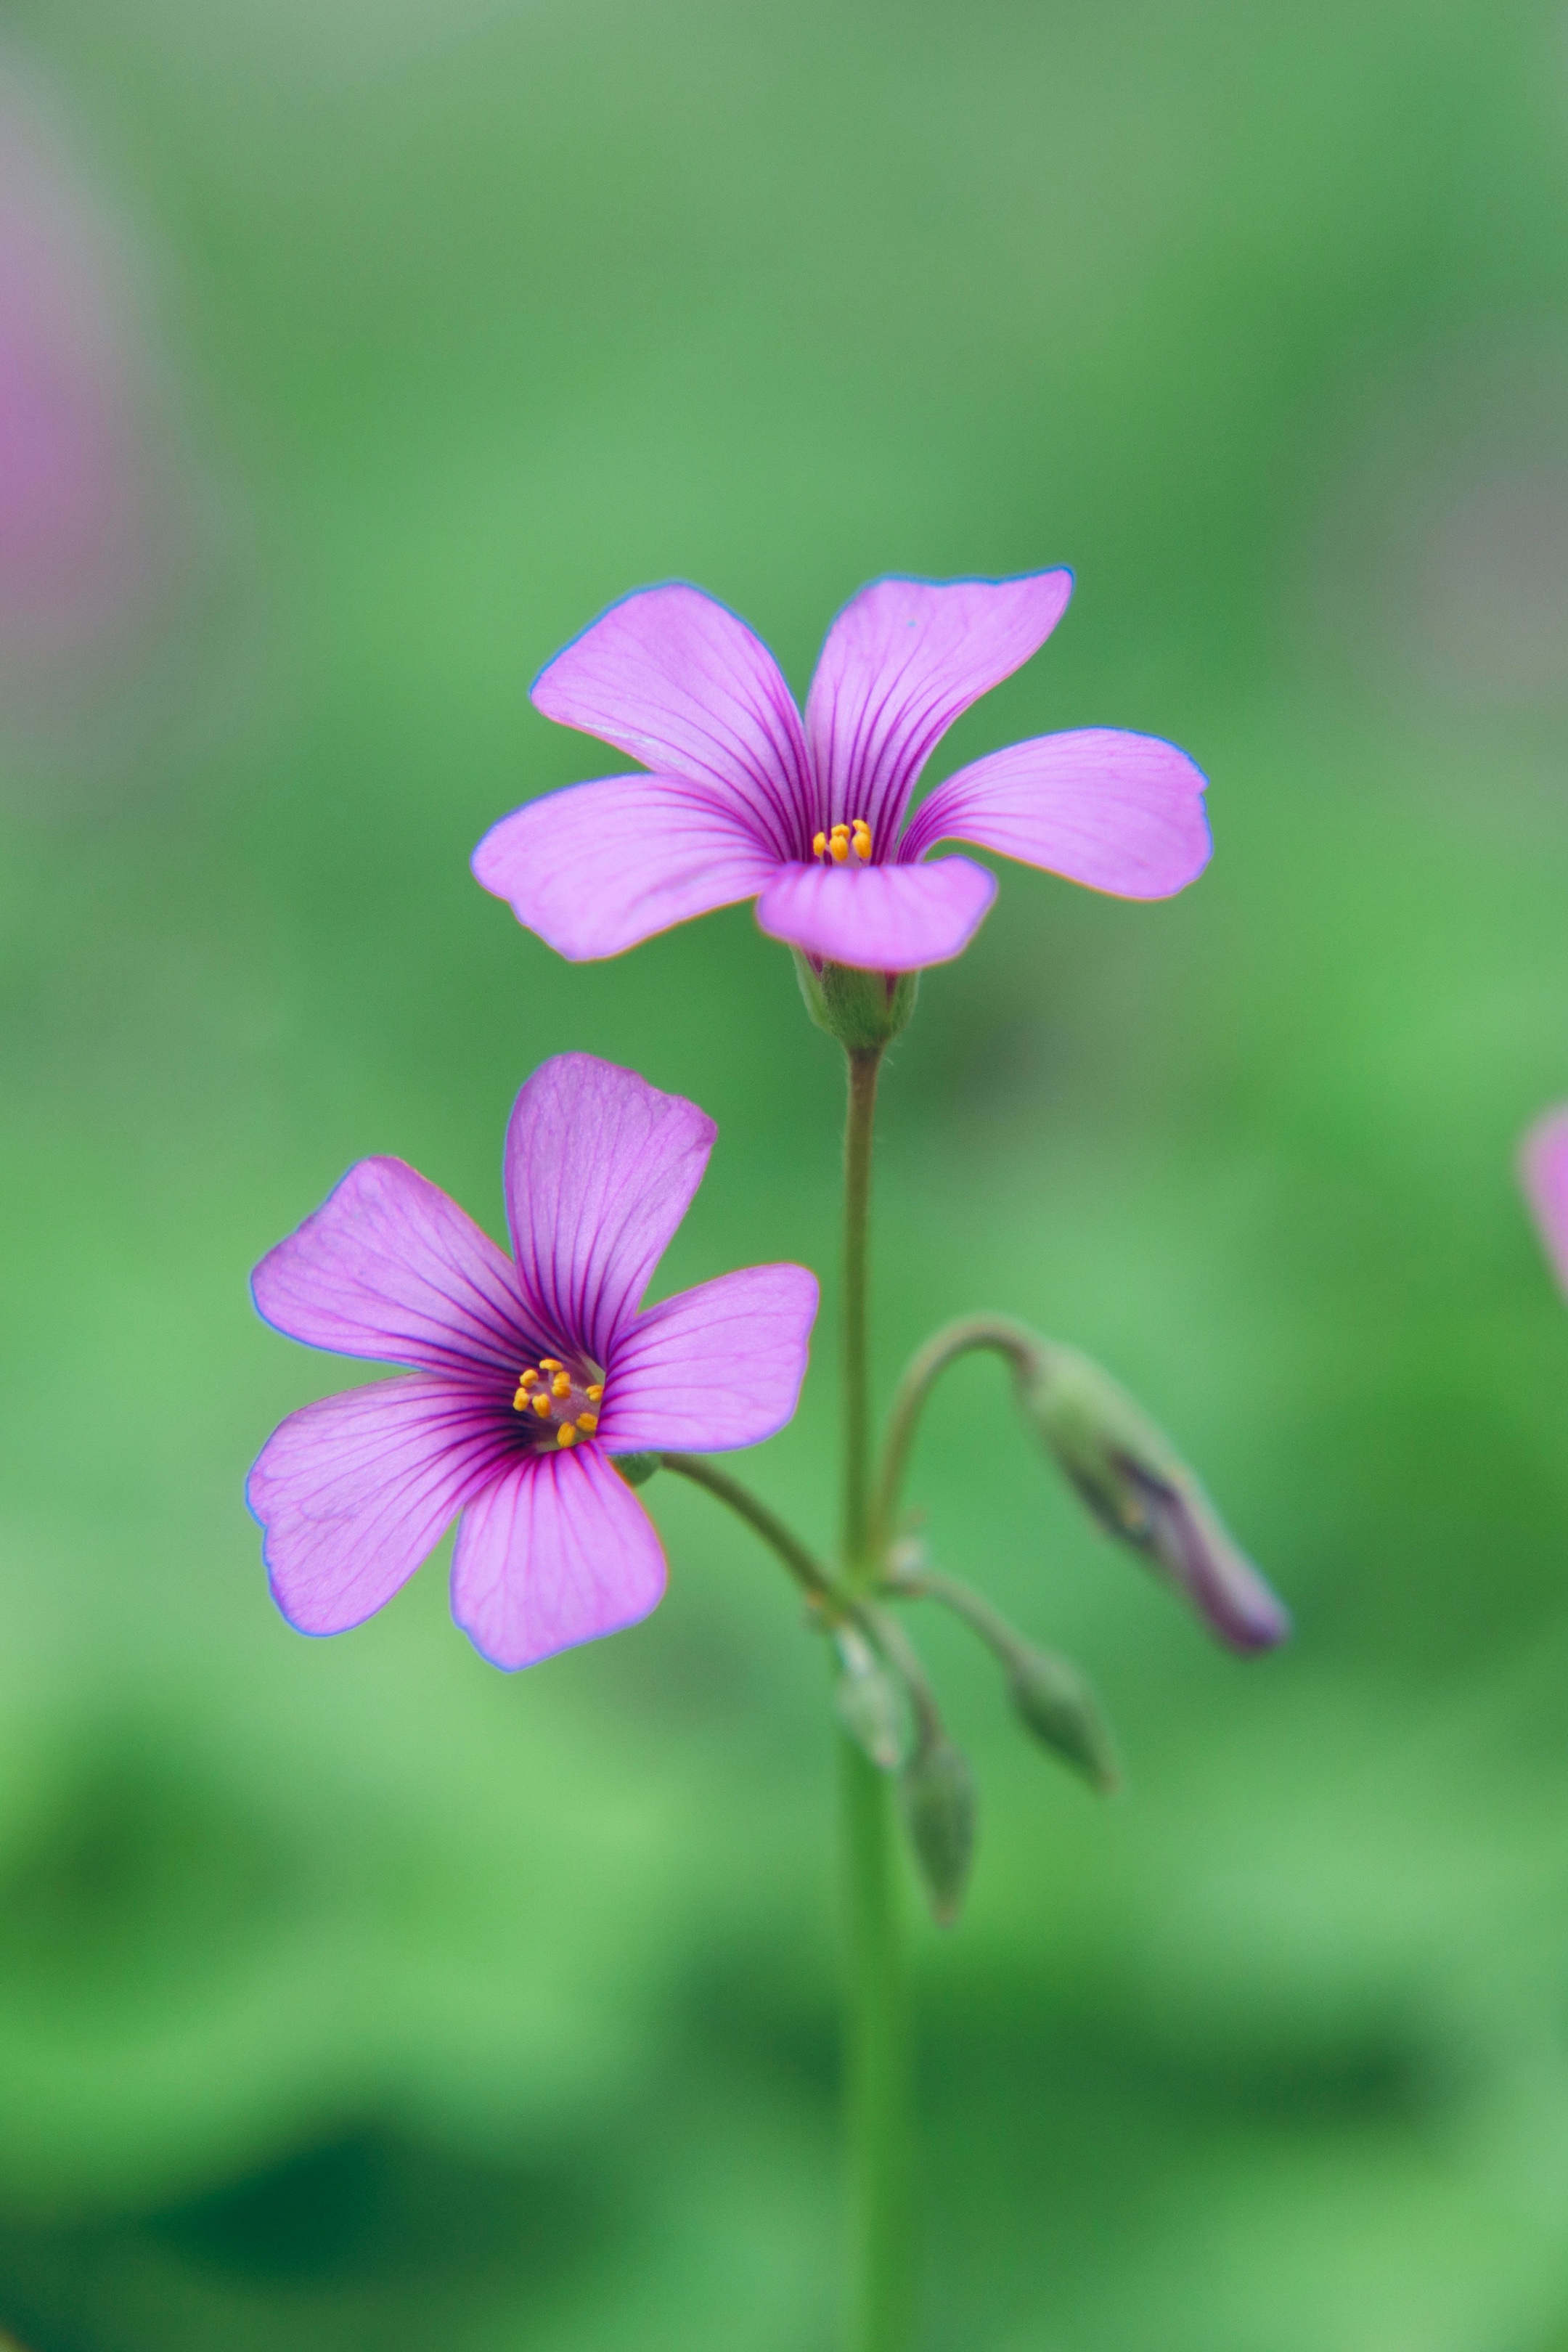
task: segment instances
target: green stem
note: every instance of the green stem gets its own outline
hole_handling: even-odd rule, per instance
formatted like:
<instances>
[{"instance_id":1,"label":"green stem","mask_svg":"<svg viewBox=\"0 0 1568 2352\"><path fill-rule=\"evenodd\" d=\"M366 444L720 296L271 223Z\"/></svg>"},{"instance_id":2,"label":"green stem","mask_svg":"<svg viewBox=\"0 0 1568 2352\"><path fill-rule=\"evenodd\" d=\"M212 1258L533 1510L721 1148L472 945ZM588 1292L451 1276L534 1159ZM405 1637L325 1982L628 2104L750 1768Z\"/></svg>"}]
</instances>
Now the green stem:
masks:
<instances>
[{"instance_id":1,"label":"green stem","mask_svg":"<svg viewBox=\"0 0 1568 2352\"><path fill-rule=\"evenodd\" d=\"M742 1517L776 1554L811 1600L837 1612L840 1604L831 1577L782 1519L739 1481L701 1456L678 1452L665 1452L659 1457L663 1466L706 1490Z\"/></svg>"},{"instance_id":2,"label":"green stem","mask_svg":"<svg viewBox=\"0 0 1568 2352\"><path fill-rule=\"evenodd\" d=\"M846 1938L845 2031L849 2352L903 2352L910 2339L910 2068L889 1781L847 1735L840 1735L839 1761L842 1885ZM877 1574L868 1518L870 1429L868 1320L869 1212L873 1130L880 1047L848 1052L848 1099L846 1131L843 1282L843 1572L851 1593L863 1592Z\"/></svg>"},{"instance_id":3,"label":"green stem","mask_svg":"<svg viewBox=\"0 0 1568 2352\"><path fill-rule=\"evenodd\" d=\"M1036 1335L1008 1318L980 1314L956 1321L935 1333L911 1360L902 1378L889 1417L876 1496L869 1520L869 1545L879 1570L894 1533L908 1458L925 1402L938 1378L963 1354L982 1349L1000 1353L1011 1362L1016 1385L1023 1391L1047 1360L1046 1350Z\"/></svg>"}]
</instances>

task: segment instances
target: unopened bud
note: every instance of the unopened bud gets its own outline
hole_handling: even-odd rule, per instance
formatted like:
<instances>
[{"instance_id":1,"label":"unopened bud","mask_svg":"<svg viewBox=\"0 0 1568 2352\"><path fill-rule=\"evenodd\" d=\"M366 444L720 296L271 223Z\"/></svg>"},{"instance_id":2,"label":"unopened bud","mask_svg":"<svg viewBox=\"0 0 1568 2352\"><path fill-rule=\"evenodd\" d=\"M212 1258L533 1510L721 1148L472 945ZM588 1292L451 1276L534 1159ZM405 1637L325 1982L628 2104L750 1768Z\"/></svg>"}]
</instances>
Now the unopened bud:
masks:
<instances>
[{"instance_id":1,"label":"unopened bud","mask_svg":"<svg viewBox=\"0 0 1568 2352\"><path fill-rule=\"evenodd\" d=\"M973 1776L964 1755L942 1735L917 1751L901 1771L900 1790L905 1827L931 1914L939 1926L952 1925L959 1914L973 1864L976 1822L976 1799Z\"/></svg>"},{"instance_id":2,"label":"unopened bud","mask_svg":"<svg viewBox=\"0 0 1568 2352\"><path fill-rule=\"evenodd\" d=\"M917 971L896 973L867 971L829 962L817 963L795 949L795 962L802 994L811 1020L851 1052L868 1052L886 1045L902 1031L913 1013L919 980Z\"/></svg>"},{"instance_id":3,"label":"unopened bud","mask_svg":"<svg viewBox=\"0 0 1568 2352\"><path fill-rule=\"evenodd\" d=\"M1094 1693L1068 1662L1053 1653L1019 1644L1005 1661L1009 1693L1020 1719L1034 1738L1079 1771L1100 1793L1111 1793L1121 1783L1120 1767L1110 1727Z\"/></svg>"},{"instance_id":4,"label":"unopened bud","mask_svg":"<svg viewBox=\"0 0 1568 2352\"><path fill-rule=\"evenodd\" d=\"M658 1453L635 1453L611 1456L613 1466L628 1485L635 1488L645 1485L662 1466Z\"/></svg>"},{"instance_id":5,"label":"unopened bud","mask_svg":"<svg viewBox=\"0 0 1568 2352\"><path fill-rule=\"evenodd\" d=\"M1289 1613L1233 1541L1195 1476L1183 1464L1167 1439L1108 1374L1077 1351L1052 1346L1042 1350L1037 1367L1026 1381L1026 1403L1048 1448L1092 1515L1110 1534L1142 1551L1182 1590L1217 1636L1237 1651L1251 1652L1278 1644L1290 1630Z\"/></svg>"},{"instance_id":6,"label":"unopened bud","mask_svg":"<svg viewBox=\"0 0 1568 2352\"><path fill-rule=\"evenodd\" d=\"M902 1761L905 1745L904 1709L900 1687L865 1639L851 1626L840 1626L834 1638L841 1667L835 1691L836 1707L841 1726L879 1769L894 1771Z\"/></svg>"}]
</instances>

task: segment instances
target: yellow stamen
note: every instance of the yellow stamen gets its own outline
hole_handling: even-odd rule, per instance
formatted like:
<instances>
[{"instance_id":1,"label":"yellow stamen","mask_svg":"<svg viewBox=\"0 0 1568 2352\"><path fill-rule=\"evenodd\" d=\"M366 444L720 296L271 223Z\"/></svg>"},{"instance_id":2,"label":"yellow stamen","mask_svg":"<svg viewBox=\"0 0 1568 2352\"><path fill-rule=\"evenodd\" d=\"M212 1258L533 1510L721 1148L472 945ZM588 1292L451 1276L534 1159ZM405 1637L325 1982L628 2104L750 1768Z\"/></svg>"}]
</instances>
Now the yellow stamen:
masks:
<instances>
[{"instance_id":1,"label":"yellow stamen","mask_svg":"<svg viewBox=\"0 0 1568 2352\"><path fill-rule=\"evenodd\" d=\"M525 1391L536 1384L540 1377L539 1372L531 1368L523 1370L519 1377L519 1387Z\"/></svg>"},{"instance_id":2,"label":"yellow stamen","mask_svg":"<svg viewBox=\"0 0 1568 2352\"><path fill-rule=\"evenodd\" d=\"M596 1404L603 1399L604 1391L604 1383L595 1383L588 1386L584 1392L591 1403Z\"/></svg>"},{"instance_id":3,"label":"yellow stamen","mask_svg":"<svg viewBox=\"0 0 1568 2352\"><path fill-rule=\"evenodd\" d=\"M557 1433L558 1447L567 1448L577 1443L578 1430L570 1423L560 1425Z\"/></svg>"},{"instance_id":4,"label":"yellow stamen","mask_svg":"<svg viewBox=\"0 0 1568 2352\"><path fill-rule=\"evenodd\" d=\"M514 1395L512 1402L514 1411L521 1411L524 1409L529 1402L528 1394L525 1389L520 1386Z\"/></svg>"},{"instance_id":5,"label":"yellow stamen","mask_svg":"<svg viewBox=\"0 0 1568 2352\"><path fill-rule=\"evenodd\" d=\"M819 830L815 835L813 841L813 855L820 858L825 853L826 846L826 835Z\"/></svg>"},{"instance_id":6,"label":"yellow stamen","mask_svg":"<svg viewBox=\"0 0 1568 2352\"><path fill-rule=\"evenodd\" d=\"M561 1371L563 1368L559 1360L548 1359L540 1359L540 1370L554 1374Z\"/></svg>"},{"instance_id":7,"label":"yellow stamen","mask_svg":"<svg viewBox=\"0 0 1568 2352\"><path fill-rule=\"evenodd\" d=\"M551 1400L545 1392L542 1391L531 1396L529 1401L537 1415L542 1418L548 1418L551 1413Z\"/></svg>"},{"instance_id":8,"label":"yellow stamen","mask_svg":"<svg viewBox=\"0 0 1568 2352\"><path fill-rule=\"evenodd\" d=\"M552 1394L558 1399L569 1396L572 1389L571 1376L563 1370L558 1370L550 1383Z\"/></svg>"},{"instance_id":9,"label":"yellow stamen","mask_svg":"<svg viewBox=\"0 0 1568 2352\"><path fill-rule=\"evenodd\" d=\"M847 860L849 853L849 842L843 828L836 828L830 839L829 848L833 862L841 865Z\"/></svg>"},{"instance_id":10,"label":"yellow stamen","mask_svg":"<svg viewBox=\"0 0 1568 2352\"><path fill-rule=\"evenodd\" d=\"M584 1433L591 1434L595 1432L598 1424L598 1415L590 1411L580 1413L576 1419L576 1427Z\"/></svg>"},{"instance_id":11,"label":"yellow stamen","mask_svg":"<svg viewBox=\"0 0 1568 2352\"><path fill-rule=\"evenodd\" d=\"M870 831L864 819L854 821L852 831L852 845L858 858L863 862L870 862L872 845Z\"/></svg>"}]
</instances>

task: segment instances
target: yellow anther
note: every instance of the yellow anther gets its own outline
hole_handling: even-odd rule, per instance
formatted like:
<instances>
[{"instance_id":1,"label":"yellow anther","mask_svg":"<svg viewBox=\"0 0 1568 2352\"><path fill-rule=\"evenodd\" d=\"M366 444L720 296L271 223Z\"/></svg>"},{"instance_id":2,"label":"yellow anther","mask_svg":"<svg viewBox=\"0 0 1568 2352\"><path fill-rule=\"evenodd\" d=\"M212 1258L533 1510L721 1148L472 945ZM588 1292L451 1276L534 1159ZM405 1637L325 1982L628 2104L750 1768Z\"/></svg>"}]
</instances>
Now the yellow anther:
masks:
<instances>
[{"instance_id":1,"label":"yellow anther","mask_svg":"<svg viewBox=\"0 0 1568 2352\"><path fill-rule=\"evenodd\" d=\"M576 1427L570 1423L560 1425L557 1433L557 1441L559 1448L568 1448L577 1442L578 1433Z\"/></svg>"},{"instance_id":2,"label":"yellow anther","mask_svg":"<svg viewBox=\"0 0 1568 2352\"><path fill-rule=\"evenodd\" d=\"M557 1370L550 1384L552 1394L558 1399L569 1396L572 1389L571 1376L563 1370Z\"/></svg>"},{"instance_id":3,"label":"yellow anther","mask_svg":"<svg viewBox=\"0 0 1568 2352\"><path fill-rule=\"evenodd\" d=\"M847 860L849 853L849 843L845 829L836 827L829 842L829 850L834 862L841 865Z\"/></svg>"},{"instance_id":4,"label":"yellow anther","mask_svg":"<svg viewBox=\"0 0 1568 2352\"><path fill-rule=\"evenodd\" d=\"M815 835L813 841L813 855L820 858L826 852L827 835L820 830Z\"/></svg>"},{"instance_id":5,"label":"yellow anther","mask_svg":"<svg viewBox=\"0 0 1568 2352\"><path fill-rule=\"evenodd\" d=\"M531 1396L529 1402L538 1416L547 1419L551 1413L551 1399L545 1392L542 1391Z\"/></svg>"},{"instance_id":6,"label":"yellow anther","mask_svg":"<svg viewBox=\"0 0 1568 2352\"><path fill-rule=\"evenodd\" d=\"M587 1435L595 1433L598 1423L598 1415L589 1410L577 1415L575 1427Z\"/></svg>"},{"instance_id":7,"label":"yellow anther","mask_svg":"<svg viewBox=\"0 0 1568 2352\"><path fill-rule=\"evenodd\" d=\"M586 1396L591 1403L596 1404L602 1400L604 1393L604 1383L595 1383L588 1386L585 1391Z\"/></svg>"},{"instance_id":8,"label":"yellow anther","mask_svg":"<svg viewBox=\"0 0 1568 2352\"><path fill-rule=\"evenodd\" d=\"M565 1368L559 1356L542 1356L539 1360L539 1368L542 1372L555 1372L563 1371Z\"/></svg>"},{"instance_id":9,"label":"yellow anther","mask_svg":"<svg viewBox=\"0 0 1568 2352\"><path fill-rule=\"evenodd\" d=\"M524 1409L529 1402L527 1391L520 1385L514 1396L512 1402L514 1411L521 1411Z\"/></svg>"},{"instance_id":10,"label":"yellow anther","mask_svg":"<svg viewBox=\"0 0 1568 2352\"><path fill-rule=\"evenodd\" d=\"M857 855L862 862L868 862L871 856L872 844L869 827L863 819L855 821L852 829L852 845Z\"/></svg>"},{"instance_id":11,"label":"yellow anther","mask_svg":"<svg viewBox=\"0 0 1568 2352\"><path fill-rule=\"evenodd\" d=\"M539 1372L531 1368L523 1370L519 1377L519 1384L521 1389L525 1391L536 1384L540 1377Z\"/></svg>"}]
</instances>

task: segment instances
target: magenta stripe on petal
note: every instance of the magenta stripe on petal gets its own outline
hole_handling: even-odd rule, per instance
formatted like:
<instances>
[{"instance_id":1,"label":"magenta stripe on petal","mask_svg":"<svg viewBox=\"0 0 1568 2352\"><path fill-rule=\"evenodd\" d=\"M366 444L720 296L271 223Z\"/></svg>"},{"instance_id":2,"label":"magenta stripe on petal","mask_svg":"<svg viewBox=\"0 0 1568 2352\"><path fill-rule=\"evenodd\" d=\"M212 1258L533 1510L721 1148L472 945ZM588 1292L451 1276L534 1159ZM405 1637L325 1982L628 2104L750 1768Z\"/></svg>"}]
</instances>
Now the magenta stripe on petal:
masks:
<instances>
[{"instance_id":1,"label":"magenta stripe on petal","mask_svg":"<svg viewBox=\"0 0 1568 2352\"><path fill-rule=\"evenodd\" d=\"M1067 606L1073 583L1070 572L1058 570L1010 580L933 582L900 578L881 579L859 592L836 618L824 646L807 698L806 731L818 783L820 824L867 819L879 856L889 856L911 789L934 745L964 709L1014 671L1044 643Z\"/></svg>"},{"instance_id":2,"label":"magenta stripe on petal","mask_svg":"<svg viewBox=\"0 0 1568 2352\"><path fill-rule=\"evenodd\" d=\"M794 699L772 654L746 625L716 600L683 583L636 592L606 612L547 666L534 684L531 699L545 716L605 740L648 767L708 785L739 816L746 816L778 857L805 854L809 845L811 798L805 741Z\"/></svg>"},{"instance_id":3,"label":"magenta stripe on petal","mask_svg":"<svg viewBox=\"0 0 1568 2352\"><path fill-rule=\"evenodd\" d=\"M795 1411L819 1297L817 1279L804 1267L784 1264L732 1272L662 1302L638 1317L615 1345L597 1441L614 1454L671 1449L719 1451L758 1444L784 1427Z\"/></svg>"},{"instance_id":4,"label":"magenta stripe on petal","mask_svg":"<svg viewBox=\"0 0 1568 2352\"><path fill-rule=\"evenodd\" d=\"M486 1659L508 1671L527 1666L564 1649L623 1629L647 1615L664 1595L668 1571L658 1535L641 1505L596 1444L572 1453L539 1455L521 1464L465 1512L453 1555L452 1605L454 1619Z\"/></svg>"},{"instance_id":5,"label":"magenta stripe on petal","mask_svg":"<svg viewBox=\"0 0 1568 2352\"><path fill-rule=\"evenodd\" d=\"M1560 1286L1568 1292L1568 1106L1558 1106L1544 1115L1529 1130L1521 1148L1521 1174L1525 1192L1542 1242Z\"/></svg>"},{"instance_id":6,"label":"magenta stripe on petal","mask_svg":"<svg viewBox=\"0 0 1568 2352\"><path fill-rule=\"evenodd\" d=\"M912 860L942 840L969 842L1113 895L1152 900L1174 894L1196 877L1207 863L1211 845L1203 803L1205 778L1186 754L1160 739L1112 730L1089 730L1034 739L990 754L936 786L911 820L898 854Z\"/></svg>"},{"instance_id":7,"label":"magenta stripe on petal","mask_svg":"<svg viewBox=\"0 0 1568 2352\"><path fill-rule=\"evenodd\" d=\"M967 945L995 896L995 877L969 859L954 856L923 864L830 867L802 864L783 867L758 901L757 919L762 929L817 959L876 971L915 971L955 958Z\"/></svg>"},{"instance_id":8,"label":"magenta stripe on petal","mask_svg":"<svg viewBox=\"0 0 1568 2352\"><path fill-rule=\"evenodd\" d=\"M568 1054L544 1064L519 1092L509 1126L505 1162L506 1192L520 1280L559 1355L584 1354L603 1368L616 1334L635 1312L657 1263L685 1213L707 1165L717 1129L706 1114L683 1097L662 1093L634 1073L583 1054Z\"/></svg>"},{"instance_id":9,"label":"magenta stripe on petal","mask_svg":"<svg viewBox=\"0 0 1568 2352\"><path fill-rule=\"evenodd\" d=\"M663 776L626 776L588 782L545 795L496 824L472 855L472 871L484 887L510 903L519 920L570 961L614 956L669 927L724 905L756 896L778 865L752 819L718 804L710 790Z\"/></svg>"},{"instance_id":10,"label":"magenta stripe on petal","mask_svg":"<svg viewBox=\"0 0 1568 2352\"><path fill-rule=\"evenodd\" d=\"M289 1416L272 1435L249 1474L247 1502L264 1529L263 1555L277 1603L291 1623L309 1634L331 1634L360 1623L385 1603L434 1549L462 1506L497 1475L510 1454L493 1408L447 1379L416 1374L377 1382L316 1402Z\"/></svg>"},{"instance_id":11,"label":"magenta stripe on petal","mask_svg":"<svg viewBox=\"0 0 1568 2352\"><path fill-rule=\"evenodd\" d=\"M541 1345L525 1315L513 1266L498 1246L441 1190L399 1159L375 1157L355 1163L321 1208L263 1259L251 1277L255 1303L266 1320L292 1339L336 1352L461 1375L477 1368L507 1371L538 1356Z\"/></svg>"}]
</instances>

